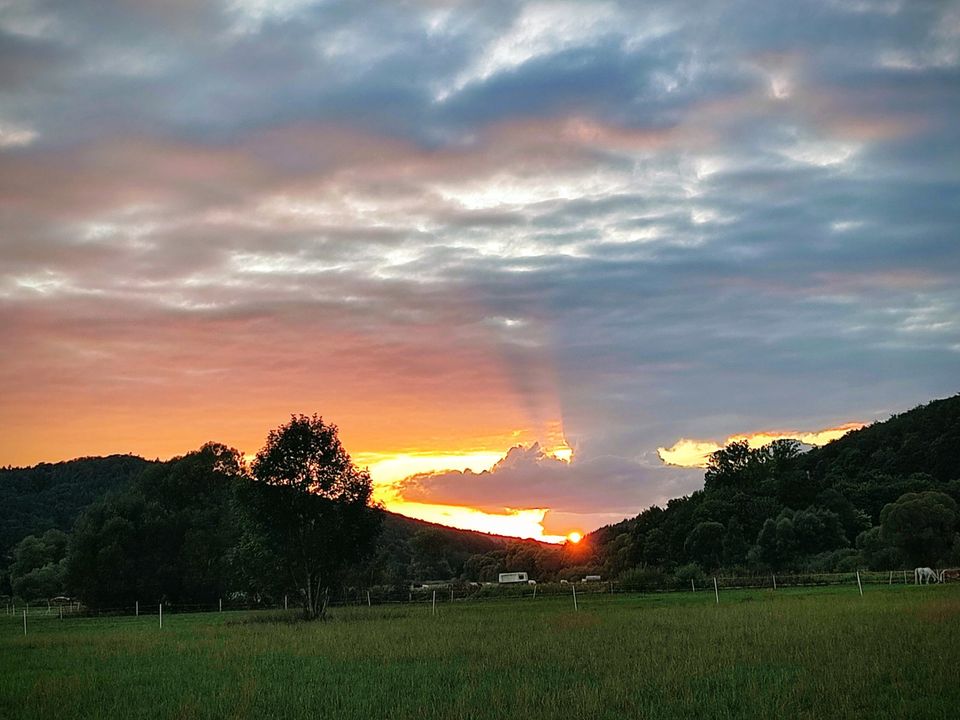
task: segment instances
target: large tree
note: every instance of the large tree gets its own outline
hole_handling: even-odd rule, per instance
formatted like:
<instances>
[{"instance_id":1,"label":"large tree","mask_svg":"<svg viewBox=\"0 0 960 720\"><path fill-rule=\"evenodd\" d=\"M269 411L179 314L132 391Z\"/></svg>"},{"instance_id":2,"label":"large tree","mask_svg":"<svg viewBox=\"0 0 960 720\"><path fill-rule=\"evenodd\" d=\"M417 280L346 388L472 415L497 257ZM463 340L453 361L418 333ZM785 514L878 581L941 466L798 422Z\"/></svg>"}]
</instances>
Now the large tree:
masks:
<instances>
[{"instance_id":1,"label":"large tree","mask_svg":"<svg viewBox=\"0 0 960 720\"><path fill-rule=\"evenodd\" d=\"M52 529L39 536L26 536L14 549L14 559L10 569L13 594L27 600L47 599L64 593L66 557L68 536L60 530Z\"/></svg>"},{"instance_id":2,"label":"large tree","mask_svg":"<svg viewBox=\"0 0 960 720\"><path fill-rule=\"evenodd\" d=\"M228 559L239 534L233 498L245 475L239 451L216 443L208 443L198 450L164 463L152 464L132 486L111 494L89 508L79 517L71 537L67 562L67 576L70 589L90 605L102 607L165 600L178 603L214 603L231 589L233 571Z\"/></svg>"},{"instance_id":3,"label":"large tree","mask_svg":"<svg viewBox=\"0 0 960 720\"><path fill-rule=\"evenodd\" d=\"M916 565L933 565L947 553L954 541L958 518L957 503L950 497L941 492L928 491L904 494L894 503L886 505L881 512L881 539L898 548Z\"/></svg>"},{"instance_id":4,"label":"large tree","mask_svg":"<svg viewBox=\"0 0 960 720\"><path fill-rule=\"evenodd\" d=\"M721 523L709 521L698 523L691 531L684 542L684 551L689 559L699 564L706 570L713 570L721 565L723 554L723 539L725 532L725 527Z\"/></svg>"},{"instance_id":5,"label":"large tree","mask_svg":"<svg viewBox=\"0 0 960 720\"><path fill-rule=\"evenodd\" d=\"M350 567L370 554L380 528L381 512L371 503L372 483L368 472L355 467L339 440L337 427L318 416L294 415L288 423L270 432L265 445L252 463L253 482L247 494L251 515L261 542L268 547L276 561L275 566L303 596L305 615L311 619L324 617L330 589L338 583Z\"/></svg>"}]
</instances>

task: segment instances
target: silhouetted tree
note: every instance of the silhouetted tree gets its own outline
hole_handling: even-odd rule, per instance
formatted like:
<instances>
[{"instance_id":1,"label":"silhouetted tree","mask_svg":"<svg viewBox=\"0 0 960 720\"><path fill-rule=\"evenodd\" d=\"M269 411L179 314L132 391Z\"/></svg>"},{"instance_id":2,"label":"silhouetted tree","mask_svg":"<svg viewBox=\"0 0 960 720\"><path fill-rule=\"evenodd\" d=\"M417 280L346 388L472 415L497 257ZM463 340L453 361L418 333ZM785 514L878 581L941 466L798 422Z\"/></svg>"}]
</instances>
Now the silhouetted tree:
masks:
<instances>
[{"instance_id":1,"label":"silhouetted tree","mask_svg":"<svg viewBox=\"0 0 960 720\"><path fill-rule=\"evenodd\" d=\"M749 546L745 539L743 529L736 517L732 517L729 522L725 533L723 537L723 554L724 564L730 567L742 564L745 560L749 550Z\"/></svg>"},{"instance_id":2,"label":"silhouetted tree","mask_svg":"<svg viewBox=\"0 0 960 720\"><path fill-rule=\"evenodd\" d=\"M881 513L881 538L902 551L914 565L932 565L947 553L952 546L957 525L957 503L944 493L930 491L919 493L908 493L884 507Z\"/></svg>"},{"instance_id":3,"label":"silhouetted tree","mask_svg":"<svg viewBox=\"0 0 960 720\"><path fill-rule=\"evenodd\" d=\"M325 423L320 416L294 415L288 423L270 432L265 445L252 463L252 473L255 480L244 494L250 512L250 520L272 552L277 567L303 595L305 616L311 619L324 617L330 587L335 587L349 567L372 553L381 522L380 510L371 505L372 485L368 471L356 469L339 440L337 426Z\"/></svg>"},{"instance_id":4,"label":"silhouetted tree","mask_svg":"<svg viewBox=\"0 0 960 720\"><path fill-rule=\"evenodd\" d=\"M14 549L10 571L12 590L15 595L27 600L47 599L64 593L65 585L65 573L68 536L60 530L52 529L39 536L26 536Z\"/></svg>"},{"instance_id":5,"label":"silhouetted tree","mask_svg":"<svg viewBox=\"0 0 960 720\"><path fill-rule=\"evenodd\" d=\"M135 601L214 602L228 590L232 573L229 558L239 534L234 504L235 492L245 478L239 451L216 443L208 443L198 450L164 463L151 464L131 486L114 492L86 510L78 519L70 543L67 561L67 578L71 590L90 605L132 605Z\"/></svg>"},{"instance_id":6,"label":"silhouetted tree","mask_svg":"<svg viewBox=\"0 0 960 720\"><path fill-rule=\"evenodd\" d=\"M692 529L684 544L684 550L688 558L707 570L715 569L721 564L723 552L723 538L725 531L724 525L718 522L701 522Z\"/></svg>"}]
</instances>

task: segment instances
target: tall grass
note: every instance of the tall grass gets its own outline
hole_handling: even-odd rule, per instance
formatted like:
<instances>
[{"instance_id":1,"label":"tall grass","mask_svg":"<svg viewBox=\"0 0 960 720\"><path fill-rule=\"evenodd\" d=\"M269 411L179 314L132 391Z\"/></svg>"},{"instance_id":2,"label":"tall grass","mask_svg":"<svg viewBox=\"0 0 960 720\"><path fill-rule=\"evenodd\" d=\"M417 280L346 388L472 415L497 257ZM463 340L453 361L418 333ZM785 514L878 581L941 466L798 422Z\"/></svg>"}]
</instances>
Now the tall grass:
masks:
<instances>
[{"instance_id":1,"label":"tall grass","mask_svg":"<svg viewBox=\"0 0 960 720\"><path fill-rule=\"evenodd\" d=\"M256 613L165 615L162 632L155 617L65 620L36 618L24 638L20 618L0 617L0 718L528 718L872 718L956 718L960 704L960 586L871 588L863 599L854 588L723 591L718 606L711 592L642 596L595 596L583 597L576 613L569 598L520 599L495 603L456 603L439 606L436 617L423 605L341 608L325 623L291 623L276 615L261 619Z\"/></svg>"}]
</instances>

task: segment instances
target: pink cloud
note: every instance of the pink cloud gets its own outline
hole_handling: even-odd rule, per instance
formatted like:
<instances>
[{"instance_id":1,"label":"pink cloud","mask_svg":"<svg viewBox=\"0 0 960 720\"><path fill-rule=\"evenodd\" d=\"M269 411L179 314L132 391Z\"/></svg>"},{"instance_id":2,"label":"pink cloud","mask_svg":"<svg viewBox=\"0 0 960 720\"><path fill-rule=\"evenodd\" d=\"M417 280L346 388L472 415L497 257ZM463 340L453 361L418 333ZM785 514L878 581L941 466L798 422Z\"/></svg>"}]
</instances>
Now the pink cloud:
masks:
<instances>
[{"instance_id":1,"label":"pink cloud","mask_svg":"<svg viewBox=\"0 0 960 720\"><path fill-rule=\"evenodd\" d=\"M607 456L563 462L547 455L537 444L529 447L515 447L491 470L479 473L454 471L412 476L395 486L399 496L406 501L466 505L492 512L525 508L548 508L568 519L572 517L614 515L635 512L673 496L689 492L699 481L700 474L646 467L627 459Z\"/></svg>"}]
</instances>

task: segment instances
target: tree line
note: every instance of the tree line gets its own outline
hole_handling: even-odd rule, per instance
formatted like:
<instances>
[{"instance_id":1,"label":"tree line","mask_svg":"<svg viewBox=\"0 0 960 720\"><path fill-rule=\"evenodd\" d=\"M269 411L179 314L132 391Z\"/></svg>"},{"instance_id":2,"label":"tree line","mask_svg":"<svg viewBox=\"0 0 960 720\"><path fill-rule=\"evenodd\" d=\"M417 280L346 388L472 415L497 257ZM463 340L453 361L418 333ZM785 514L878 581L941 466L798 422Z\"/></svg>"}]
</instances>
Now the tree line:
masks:
<instances>
[{"instance_id":1,"label":"tree line","mask_svg":"<svg viewBox=\"0 0 960 720\"><path fill-rule=\"evenodd\" d=\"M19 504L34 513L0 513L0 528L22 534L6 546L2 592L31 600L66 594L98 607L130 605L137 600L159 599L179 603L214 603L221 597L274 604L285 595L293 596L309 616L322 616L331 592L345 587L402 589L423 580L495 581L500 572L525 571L538 581L573 580L594 573L636 589L686 584L707 574L750 574L791 571L816 572L960 565L960 464L960 400L959 396L925 405L805 453L794 441L778 441L759 449L733 442L710 456L703 489L587 535L581 543L554 546L446 528L396 516L372 505L370 475L356 468L338 440L336 428L318 417L296 416L272 433L248 469L237 450L213 443L168 462L149 462L124 456L107 460L110 490L81 510L54 504L44 517L42 500L63 496L51 478L70 476L63 467L41 466L32 501ZM30 476L23 471L2 470L0 493L8 481L22 490ZM78 461L82 477L90 478L92 459Z\"/></svg>"},{"instance_id":2,"label":"tree line","mask_svg":"<svg viewBox=\"0 0 960 720\"><path fill-rule=\"evenodd\" d=\"M12 593L26 599L70 593L92 607L127 606L146 599L177 603L216 602L219 598L243 596L261 600L293 592L309 618L323 617L330 594L352 567L372 554L381 523L381 511L371 503L372 485L368 472L356 468L340 442L336 427L317 417L297 416L269 434L265 445L247 469L238 450L213 442L170 462L151 464L132 482L110 492L81 513L69 535L56 528L22 539L13 550L9 574Z\"/></svg>"}]
</instances>

